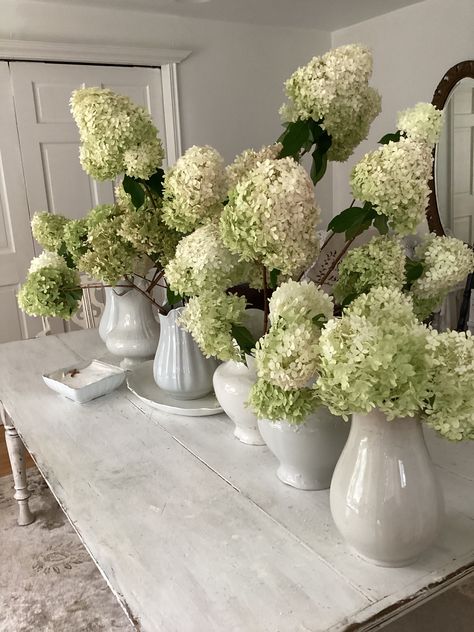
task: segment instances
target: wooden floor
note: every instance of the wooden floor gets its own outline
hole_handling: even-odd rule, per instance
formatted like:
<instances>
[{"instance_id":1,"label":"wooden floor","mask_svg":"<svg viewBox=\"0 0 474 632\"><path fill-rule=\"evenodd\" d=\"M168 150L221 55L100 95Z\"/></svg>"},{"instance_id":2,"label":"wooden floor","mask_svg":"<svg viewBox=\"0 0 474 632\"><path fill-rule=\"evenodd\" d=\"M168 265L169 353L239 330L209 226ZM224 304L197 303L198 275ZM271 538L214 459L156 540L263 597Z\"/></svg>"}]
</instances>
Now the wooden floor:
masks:
<instances>
[{"instance_id":1,"label":"wooden floor","mask_svg":"<svg viewBox=\"0 0 474 632\"><path fill-rule=\"evenodd\" d=\"M5 476L11 474L10 463L6 447L5 438L5 434L4 429L2 425L0 425L0 477ZM28 453L26 453L26 462L28 468L34 465L32 460Z\"/></svg>"}]
</instances>

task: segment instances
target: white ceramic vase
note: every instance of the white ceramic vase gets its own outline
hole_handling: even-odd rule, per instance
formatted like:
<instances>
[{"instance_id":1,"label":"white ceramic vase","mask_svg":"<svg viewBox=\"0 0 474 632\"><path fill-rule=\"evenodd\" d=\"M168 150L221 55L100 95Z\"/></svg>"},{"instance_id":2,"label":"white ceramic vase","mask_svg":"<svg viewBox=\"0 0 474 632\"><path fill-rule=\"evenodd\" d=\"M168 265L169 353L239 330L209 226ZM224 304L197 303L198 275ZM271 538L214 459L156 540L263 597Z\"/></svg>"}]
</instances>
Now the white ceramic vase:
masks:
<instances>
[{"instance_id":1,"label":"white ceramic vase","mask_svg":"<svg viewBox=\"0 0 474 632\"><path fill-rule=\"evenodd\" d=\"M336 467L331 484L330 497L331 510L336 526L348 544L355 552L368 561L380 566L397 567L409 565L426 549L433 543L439 531L443 513L443 501L435 471L426 446L420 422L412 418L401 418L388 422L385 415L377 409L368 414L354 414L349 438Z\"/></svg>"},{"instance_id":2,"label":"white ceramic vase","mask_svg":"<svg viewBox=\"0 0 474 632\"><path fill-rule=\"evenodd\" d=\"M178 319L184 308L172 309L166 316L160 315L160 323L161 329L160 338L153 365L154 380L161 390L170 395L176 399L189 400L197 399L206 395L213 390L212 378L218 363L215 358L205 358L191 335L178 325Z\"/></svg>"},{"instance_id":3,"label":"white ceramic vase","mask_svg":"<svg viewBox=\"0 0 474 632\"><path fill-rule=\"evenodd\" d=\"M118 310L115 298L117 298L113 287L104 287L105 297L105 305L98 329L100 337L105 344L107 336L117 324L118 314Z\"/></svg>"},{"instance_id":4,"label":"white ceramic vase","mask_svg":"<svg viewBox=\"0 0 474 632\"><path fill-rule=\"evenodd\" d=\"M154 317L152 310L152 303L140 292L133 288L118 287L113 288L114 298L116 323L106 336L106 347L112 354L123 357L120 366L129 370L147 359L152 358L155 353L158 343L160 327Z\"/></svg>"},{"instance_id":5,"label":"white ceramic vase","mask_svg":"<svg viewBox=\"0 0 474 632\"><path fill-rule=\"evenodd\" d=\"M282 482L299 489L310 490L319 490L329 488L332 474L345 443L349 432L349 424L344 422L341 418L331 414L327 408L321 406L301 424L291 424L284 420L277 421L259 420L258 424L261 434L269 448L280 462L277 472L277 476Z\"/></svg>"},{"instance_id":6,"label":"white ceramic vase","mask_svg":"<svg viewBox=\"0 0 474 632\"><path fill-rule=\"evenodd\" d=\"M257 378L253 358L247 355L247 363L230 361L221 364L216 370L213 377L214 390L219 403L235 425L234 436L247 445L266 445L259 431L257 417L246 404L250 390Z\"/></svg>"}]
</instances>

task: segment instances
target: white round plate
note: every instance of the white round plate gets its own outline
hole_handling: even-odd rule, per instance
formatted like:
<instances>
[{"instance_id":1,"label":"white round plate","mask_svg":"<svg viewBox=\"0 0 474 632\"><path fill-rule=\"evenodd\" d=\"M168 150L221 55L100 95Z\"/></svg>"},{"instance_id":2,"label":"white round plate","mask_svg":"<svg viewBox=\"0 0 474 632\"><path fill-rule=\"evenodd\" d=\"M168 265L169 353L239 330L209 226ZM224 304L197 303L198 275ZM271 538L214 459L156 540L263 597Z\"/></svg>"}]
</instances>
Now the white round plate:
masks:
<instances>
[{"instance_id":1,"label":"white round plate","mask_svg":"<svg viewBox=\"0 0 474 632\"><path fill-rule=\"evenodd\" d=\"M156 384L153 377L153 361L147 361L134 369L127 375L127 385L130 391L136 395L139 399L152 407L162 411L177 415L192 416L204 416L217 414L223 412L222 408L219 404L213 392L201 398L193 400L179 400L172 397L161 390Z\"/></svg>"}]
</instances>

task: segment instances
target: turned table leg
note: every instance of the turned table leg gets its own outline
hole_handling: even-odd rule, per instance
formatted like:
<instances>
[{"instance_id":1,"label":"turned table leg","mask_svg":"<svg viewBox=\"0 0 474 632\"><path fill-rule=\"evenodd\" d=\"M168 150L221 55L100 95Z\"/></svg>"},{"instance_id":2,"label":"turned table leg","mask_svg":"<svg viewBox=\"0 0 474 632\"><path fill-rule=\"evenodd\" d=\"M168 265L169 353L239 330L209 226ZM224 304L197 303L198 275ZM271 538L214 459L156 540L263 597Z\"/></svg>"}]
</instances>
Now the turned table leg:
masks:
<instances>
[{"instance_id":1,"label":"turned table leg","mask_svg":"<svg viewBox=\"0 0 474 632\"><path fill-rule=\"evenodd\" d=\"M28 501L30 494L29 490L28 492L25 462L25 448L12 422L7 413L3 410L2 415L5 431L6 444L13 474L15 491L14 497L17 501L19 506L18 523L21 527L31 524L35 519L29 508Z\"/></svg>"}]
</instances>

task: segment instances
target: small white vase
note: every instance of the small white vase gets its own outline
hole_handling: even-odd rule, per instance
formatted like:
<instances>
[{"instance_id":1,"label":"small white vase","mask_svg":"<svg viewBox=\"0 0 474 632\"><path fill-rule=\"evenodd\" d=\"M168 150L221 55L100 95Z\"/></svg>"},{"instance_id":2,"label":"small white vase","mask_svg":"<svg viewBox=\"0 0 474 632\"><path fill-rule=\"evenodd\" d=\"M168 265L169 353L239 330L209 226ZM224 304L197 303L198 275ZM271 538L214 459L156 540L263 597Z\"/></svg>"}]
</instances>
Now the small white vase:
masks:
<instances>
[{"instance_id":1,"label":"small white vase","mask_svg":"<svg viewBox=\"0 0 474 632\"><path fill-rule=\"evenodd\" d=\"M359 555L368 561L380 566L397 567L409 565L426 549L433 543L439 531L443 513L443 500L437 477L426 446L420 422L412 418L399 418L388 422L385 415L377 409L368 414L354 414L349 438L335 470L331 484L330 499L331 510L336 526L350 547Z\"/></svg>"},{"instance_id":2,"label":"small white vase","mask_svg":"<svg viewBox=\"0 0 474 632\"><path fill-rule=\"evenodd\" d=\"M276 474L282 482L299 489L310 490L319 490L329 488L331 477L348 435L349 431L349 424L345 423L342 419L331 414L327 408L321 406L301 424L291 424L284 420L273 422L265 419L258 422L261 434L269 448L281 463Z\"/></svg>"},{"instance_id":3,"label":"small white vase","mask_svg":"<svg viewBox=\"0 0 474 632\"><path fill-rule=\"evenodd\" d=\"M221 364L216 370L213 377L214 390L219 403L235 425L234 436L245 444L258 446L266 445L258 429L258 419L251 409L246 405L251 387L255 384L257 378L253 358L247 355L247 363L230 361Z\"/></svg>"},{"instance_id":4,"label":"small white vase","mask_svg":"<svg viewBox=\"0 0 474 632\"><path fill-rule=\"evenodd\" d=\"M117 324L118 314L118 308L115 299L116 295L113 288L109 287L104 288L105 296L105 305L98 329L100 337L105 344L107 336Z\"/></svg>"},{"instance_id":5,"label":"small white vase","mask_svg":"<svg viewBox=\"0 0 474 632\"><path fill-rule=\"evenodd\" d=\"M178 324L178 320L184 308L172 309L166 316L160 315L160 321L161 329L160 338L153 365L154 380L161 390L177 399L188 400L197 399L206 395L213 390L212 378L218 363L215 358L205 358L191 335Z\"/></svg>"},{"instance_id":6,"label":"small white vase","mask_svg":"<svg viewBox=\"0 0 474 632\"><path fill-rule=\"evenodd\" d=\"M116 309L116 324L106 336L106 347L112 354L123 357L120 366L126 369L131 369L147 359L152 358L156 350L158 343L160 328L153 314L151 301L138 290L131 288L118 287L112 289L115 294L114 301Z\"/></svg>"}]
</instances>

